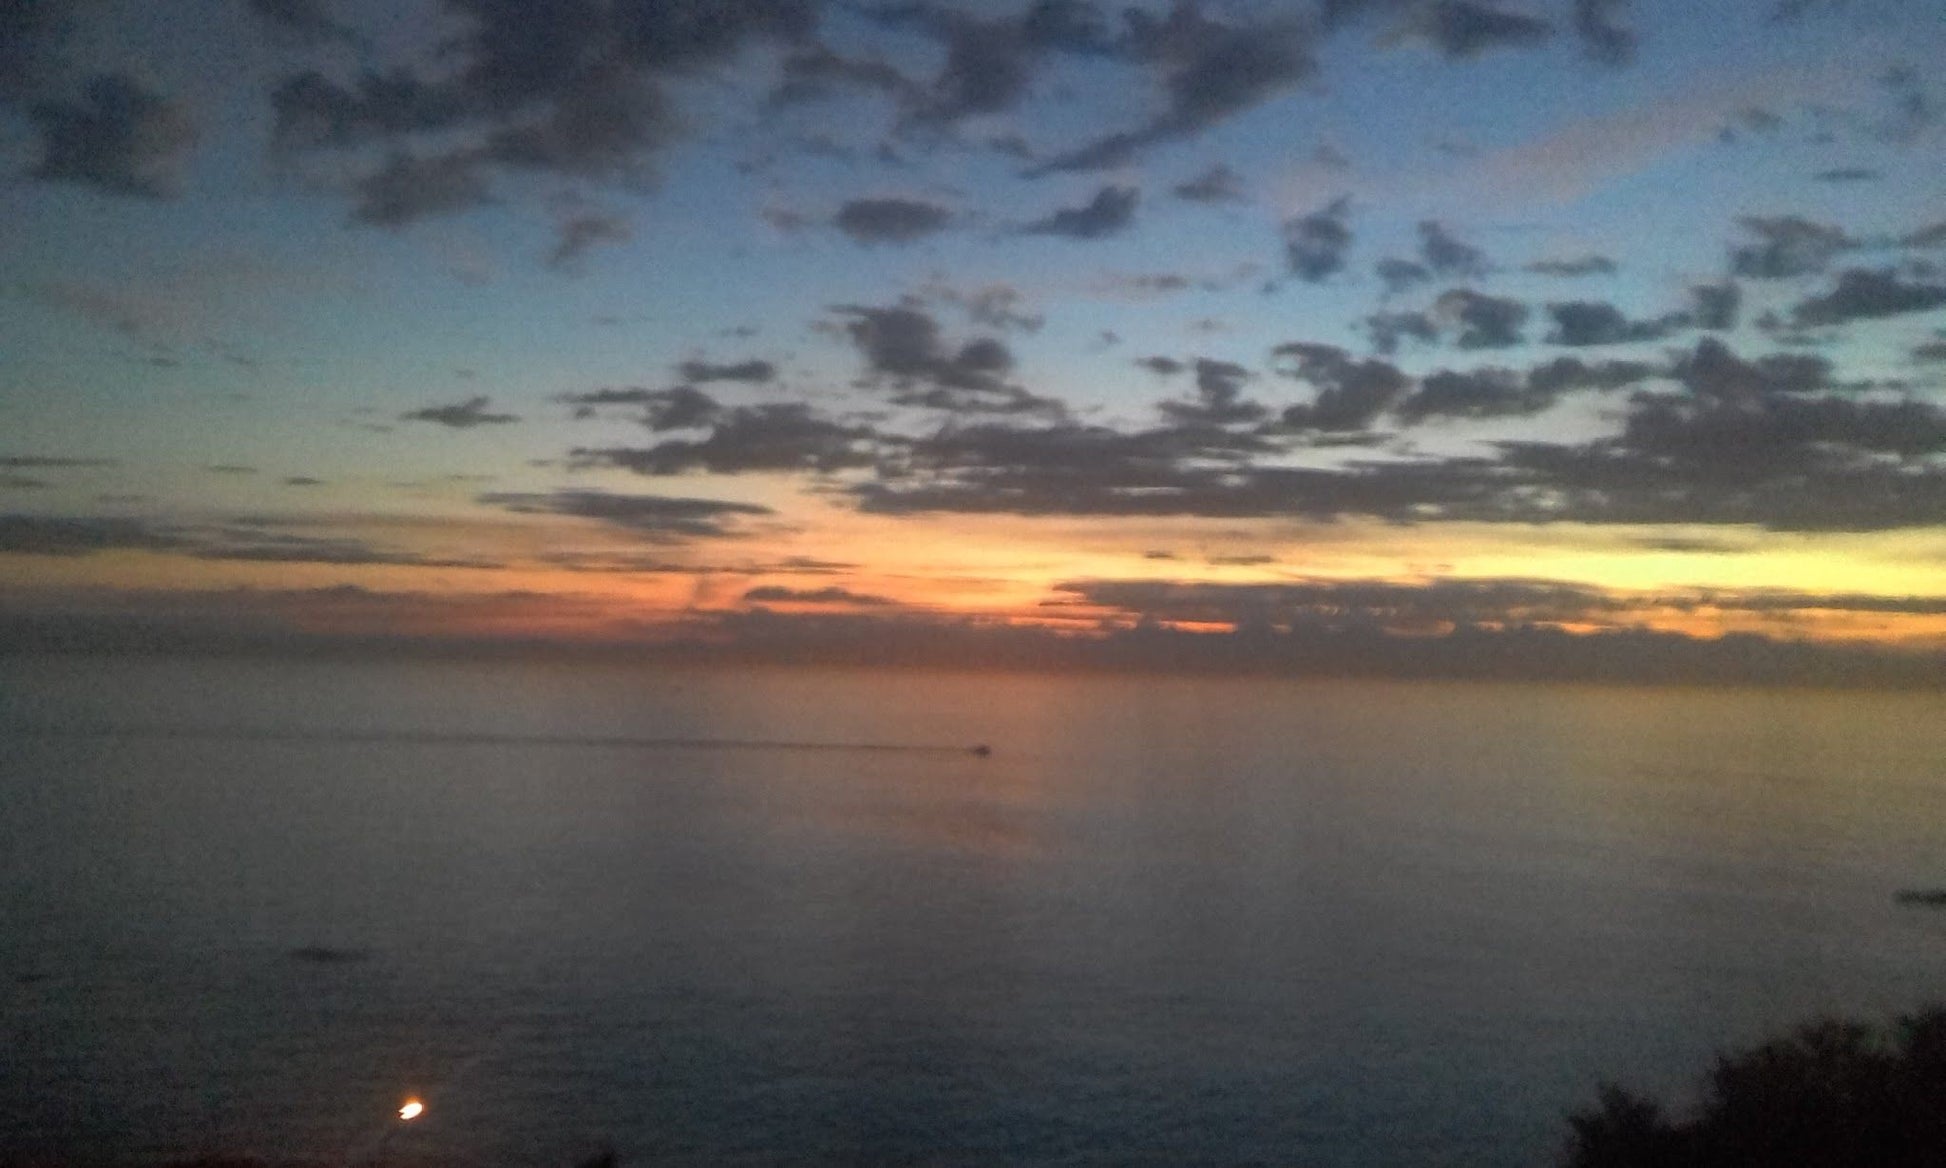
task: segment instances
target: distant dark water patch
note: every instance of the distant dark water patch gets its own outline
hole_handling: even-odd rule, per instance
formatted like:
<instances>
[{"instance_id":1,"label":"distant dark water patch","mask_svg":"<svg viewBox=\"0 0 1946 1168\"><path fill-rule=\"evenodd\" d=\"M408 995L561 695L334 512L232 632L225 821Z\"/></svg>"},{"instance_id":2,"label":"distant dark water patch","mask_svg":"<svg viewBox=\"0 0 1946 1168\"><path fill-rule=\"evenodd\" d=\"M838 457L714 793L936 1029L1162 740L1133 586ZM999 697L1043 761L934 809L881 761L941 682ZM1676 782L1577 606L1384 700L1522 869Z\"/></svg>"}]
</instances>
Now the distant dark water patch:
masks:
<instances>
[{"instance_id":1,"label":"distant dark water patch","mask_svg":"<svg viewBox=\"0 0 1946 1168\"><path fill-rule=\"evenodd\" d=\"M1946 889L1910 889L1899 891L1895 897L1896 902L1903 905L1946 908Z\"/></svg>"}]
</instances>

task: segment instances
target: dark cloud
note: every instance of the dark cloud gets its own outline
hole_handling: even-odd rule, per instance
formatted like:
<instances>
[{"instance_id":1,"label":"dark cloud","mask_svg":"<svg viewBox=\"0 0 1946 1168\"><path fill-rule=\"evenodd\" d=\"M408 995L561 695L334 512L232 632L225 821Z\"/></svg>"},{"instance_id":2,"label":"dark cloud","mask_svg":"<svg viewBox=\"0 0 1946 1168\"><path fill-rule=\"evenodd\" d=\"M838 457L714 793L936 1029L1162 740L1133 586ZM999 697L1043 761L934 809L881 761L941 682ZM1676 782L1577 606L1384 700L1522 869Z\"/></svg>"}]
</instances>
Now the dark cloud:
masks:
<instances>
[{"instance_id":1,"label":"dark cloud","mask_svg":"<svg viewBox=\"0 0 1946 1168\"><path fill-rule=\"evenodd\" d=\"M1153 515L1219 513L1220 497L1240 491L1229 476L1239 460L1272 448L1255 435L1209 426L1172 426L1133 432L1066 420L1040 427L987 424L947 427L931 437L914 440L881 460L877 479L851 488L863 510L889 513L962 512Z\"/></svg>"},{"instance_id":2,"label":"dark cloud","mask_svg":"<svg viewBox=\"0 0 1946 1168\"><path fill-rule=\"evenodd\" d=\"M499 566L483 560L438 558L378 547L362 540L289 531L267 521L240 520L215 525L172 525L120 517L64 517L0 515L0 552L78 557L112 550L185 554L201 560L264 563L310 563L344 566L385 565L460 568L484 568Z\"/></svg>"},{"instance_id":3,"label":"dark cloud","mask_svg":"<svg viewBox=\"0 0 1946 1168\"><path fill-rule=\"evenodd\" d=\"M482 156L471 152L457 152L425 158L401 151L392 155L383 166L361 178L354 184L358 200L351 214L355 221L377 226L400 227L428 216L456 213L485 205L491 201L490 185Z\"/></svg>"},{"instance_id":4,"label":"dark cloud","mask_svg":"<svg viewBox=\"0 0 1946 1168\"><path fill-rule=\"evenodd\" d=\"M1822 272L1836 256L1857 245L1841 228L1813 222L1797 216L1763 217L1739 217L1738 224L1756 241L1732 248L1730 255L1732 274L1750 279L1767 280L1785 279Z\"/></svg>"},{"instance_id":5,"label":"dark cloud","mask_svg":"<svg viewBox=\"0 0 1946 1168\"><path fill-rule=\"evenodd\" d=\"M1625 65L1634 60L1638 39L1636 32L1619 22L1618 12L1626 8L1628 0L1573 0L1573 25L1586 56L1599 63L1611 66Z\"/></svg>"},{"instance_id":6,"label":"dark cloud","mask_svg":"<svg viewBox=\"0 0 1946 1168\"><path fill-rule=\"evenodd\" d=\"M834 220L835 226L859 244L905 244L946 229L953 221L954 215L949 208L928 202L899 198L852 199L843 205Z\"/></svg>"},{"instance_id":7,"label":"dark cloud","mask_svg":"<svg viewBox=\"0 0 1946 1168\"><path fill-rule=\"evenodd\" d=\"M725 381L758 384L767 383L775 379L778 370L771 362L760 359L750 359L738 362L716 363L699 360L686 360L678 366L679 373L686 381L697 384Z\"/></svg>"},{"instance_id":8,"label":"dark cloud","mask_svg":"<svg viewBox=\"0 0 1946 1168\"><path fill-rule=\"evenodd\" d=\"M821 416L803 403L775 403L736 407L719 407L710 415L708 435L698 440L668 440L647 448L578 448L571 452L575 466L609 466L653 477L696 472L723 474L778 472L826 473L872 465L876 452L886 441L864 426L847 425Z\"/></svg>"},{"instance_id":9,"label":"dark cloud","mask_svg":"<svg viewBox=\"0 0 1946 1168\"><path fill-rule=\"evenodd\" d=\"M228 525L186 533L183 551L202 560L256 563L296 563L341 566L398 566L455 569L492 569L506 566L500 562L477 558L440 557L382 547L360 539L281 530L265 522L239 521Z\"/></svg>"},{"instance_id":10,"label":"dark cloud","mask_svg":"<svg viewBox=\"0 0 1946 1168\"><path fill-rule=\"evenodd\" d=\"M1632 320L1612 304L1598 301L1551 302L1546 309L1556 325L1547 338L1548 343L1572 347L1598 346L1658 340L1690 324L1688 314L1676 314L1652 320Z\"/></svg>"},{"instance_id":11,"label":"dark cloud","mask_svg":"<svg viewBox=\"0 0 1946 1168\"><path fill-rule=\"evenodd\" d=\"M1946 220L1915 230L1900 239L1901 246L1918 249L1946 247Z\"/></svg>"},{"instance_id":12,"label":"dark cloud","mask_svg":"<svg viewBox=\"0 0 1946 1168\"><path fill-rule=\"evenodd\" d=\"M1928 311L1946 305L1946 286L1906 282L1892 269L1853 269L1843 272L1831 292L1804 300L1793 308L1793 322L1800 327L1816 327L1845 324L1853 321Z\"/></svg>"},{"instance_id":13,"label":"dark cloud","mask_svg":"<svg viewBox=\"0 0 1946 1168\"><path fill-rule=\"evenodd\" d=\"M0 0L0 103L25 100L50 88L67 67L63 44L72 32L73 4L67 0Z\"/></svg>"},{"instance_id":14,"label":"dark cloud","mask_svg":"<svg viewBox=\"0 0 1946 1168\"><path fill-rule=\"evenodd\" d=\"M1591 364L1573 356L1562 356L1528 370L1526 377L1528 394L1542 396L1551 402L1566 393L1581 390L1609 391L1632 385L1663 373L1663 369L1638 361L1604 361Z\"/></svg>"},{"instance_id":15,"label":"dark cloud","mask_svg":"<svg viewBox=\"0 0 1946 1168\"><path fill-rule=\"evenodd\" d=\"M41 101L27 110L40 135L41 157L32 174L37 180L86 184L117 195L163 198L177 194L180 170L197 141L197 130L181 105L153 92L126 74L102 74L88 82L83 102Z\"/></svg>"},{"instance_id":16,"label":"dark cloud","mask_svg":"<svg viewBox=\"0 0 1946 1168\"><path fill-rule=\"evenodd\" d=\"M1346 256L1352 242L1352 234L1347 221L1350 210L1350 199L1341 197L1322 210L1287 221L1284 227L1287 261L1291 272L1307 282L1320 282L1343 269Z\"/></svg>"},{"instance_id":17,"label":"dark cloud","mask_svg":"<svg viewBox=\"0 0 1946 1168\"><path fill-rule=\"evenodd\" d=\"M1892 107L1876 128L1876 136L1885 141L1901 145L1910 145L1933 127L1940 119L1940 112L1918 69L1908 64L1898 64L1887 70L1880 76L1880 85Z\"/></svg>"},{"instance_id":18,"label":"dark cloud","mask_svg":"<svg viewBox=\"0 0 1946 1168\"><path fill-rule=\"evenodd\" d=\"M1042 427L986 426L949 428L886 457L876 480L851 488L865 510L892 512L1336 517L1359 515L1399 522L1449 521L1752 525L1784 530L1871 530L1935 524L1946 499L1946 411L1919 401L1889 402L1818 392L1828 373L1794 355L1744 362L1711 338L1675 368L1683 391L1631 395L1618 434L1578 444L1501 442L1495 456L1353 461L1332 469L1268 465L1259 457L1280 451L1261 437L1187 425L1129 432L1071 422ZM1573 389L1611 391L1658 378L1667 371L1631 361L1594 364L1564 358L1527 372L1499 369L1433 373L1393 409L1408 424L1443 417L1500 417L1536 413ZM1299 348L1283 355L1329 368L1351 361L1341 353Z\"/></svg>"},{"instance_id":19,"label":"dark cloud","mask_svg":"<svg viewBox=\"0 0 1946 1168\"><path fill-rule=\"evenodd\" d=\"M1161 376L1172 376L1182 372L1187 368L1183 362L1173 358L1158 355L1135 359L1135 364L1151 372Z\"/></svg>"},{"instance_id":20,"label":"dark cloud","mask_svg":"<svg viewBox=\"0 0 1946 1168\"><path fill-rule=\"evenodd\" d=\"M0 513L0 552L61 556L85 555L107 550L169 551L185 546L182 538L138 520L112 517L73 518Z\"/></svg>"},{"instance_id":21,"label":"dark cloud","mask_svg":"<svg viewBox=\"0 0 1946 1168\"><path fill-rule=\"evenodd\" d=\"M1129 10L1130 39L1138 56L1158 67L1169 106L1150 132L1168 137L1197 133L1307 78L1315 69L1306 32L1297 24L1227 25L1206 17L1196 3L1179 2L1159 21L1136 9Z\"/></svg>"},{"instance_id":22,"label":"dark cloud","mask_svg":"<svg viewBox=\"0 0 1946 1168\"><path fill-rule=\"evenodd\" d=\"M549 266L562 269L573 269L592 248L601 244L617 244L629 241L634 234L626 221L617 216L595 212L585 212L567 217L559 224L556 244L548 259Z\"/></svg>"},{"instance_id":23,"label":"dark cloud","mask_svg":"<svg viewBox=\"0 0 1946 1168\"><path fill-rule=\"evenodd\" d=\"M1397 411L1402 421L1410 425L1434 418L1493 418L1532 415L1551 406L1558 395L1541 392L1515 371L1502 368L1487 368L1467 372L1439 371L1422 378L1415 393L1398 404Z\"/></svg>"},{"instance_id":24,"label":"dark cloud","mask_svg":"<svg viewBox=\"0 0 1946 1168\"><path fill-rule=\"evenodd\" d=\"M1194 362L1197 397L1194 401L1169 400L1159 404L1158 409L1171 424L1182 427L1217 427L1254 424L1263 420L1269 412L1261 404L1243 399L1242 388L1252 375L1244 366L1225 361L1199 358Z\"/></svg>"},{"instance_id":25,"label":"dark cloud","mask_svg":"<svg viewBox=\"0 0 1946 1168\"><path fill-rule=\"evenodd\" d=\"M1706 473L1727 473L1710 463L1727 464L1735 472L1797 473L1838 453L1916 457L1932 455L1946 448L1946 416L1937 408L1916 401L1878 402L1823 396L1775 396L1758 403L1738 402L1695 403L1660 397L1644 404L1631 416L1621 444L1637 452L1687 463ZM1913 483L1917 492L1924 494L1928 484L1923 479ZM1831 455L1811 450L1823 446ZM1835 500L1841 507L1851 500ZM1939 483L1930 483L1936 495Z\"/></svg>"},{"instance_id":26,"label":"dark cloud","mask_svg":"<svg viewBox=\"0 0 1946 1168\"><path fill-rule=\"evenodd\" d=\"M369 51L369 41L349 26L333 18L324 0L248 0L248 9L276 33L304 44L339 42L362 51Z\"/></svg>"},{"instance_id":27,"label":"dark cloud","mask_svg":"<svg viewBox=\"0 0 1946 1168\"><path fill-rule=\"evenodd\" d=\"M0 468L19 469L97 468L113 467L120 464L115 460L53 456L0 456Z\"/></svg>"},{"instance_id":28,"label":"dark cloud","mask_svg":"<svg viewBox=\"0 0 1946 1168\"><path fill-rule=\"evenodd\" d=\"M991 284L969 290L964 290L936 280L925 289L926 294L958 307L973 323L1000 330L1017 330L1029 333L1038 332L1045 323L1045 316L1025 307L1028 298L1017 287L1003 283Z\"/></svg>"},{"instance_id":29,"label":"dark cloud","mask_svg":"<svg viewBox=\"0 0 1946 1168\"><path fill-rule=\"evenodd\" d=\"M1502 443L1496 457L1366 461L1329 469L1271 466L1252 461L1262 448L1214 446L1208 434L1166 429L1130 433L1074 423L1038 428L987 426L955 428L913 443L872 481L851 488L862 508L876 512L1335 518L1357 515L1397 522L1457 521L1755 525L1780 530L1872 530L1935 525L1946 507L1946 473L1936 458L1946 447L1946 412L1923 403L1780 394L1747 401L1689 395L1637 394L1619 435L1578 445ZM1423 382L1411 416L1500 416L1534 412L1548 401L1532 380L1503 369L1435 375Z\"/></svg>"},{"instance_id":30,"label":"dark cloud","mask_svg":"<svg viewBox=\"0 0 1946 1168\"><path fill-rule=\"evenodd\" d=\"M477 396L458 403L427 407L400 415L400 420L429 422L452 428L465 429L484 425L507 424L519 421L518 417L510 414L494 413L489 410L490 399L485 396Z\"/></svg>"},{"instance_id":31,"label":"dark cloud","mask_svg":"<svg viewBox=\"0 0 1946 1168\"><path fill-rule=\"evenodd\" d=\"M1690 314L1696 328L1712 331L1726 331L1736 328L1742 301L1741 287L1733 280L1715 284L1696 285L1690 288L1691 309Z\"/></svg>"},{"instance_id":32,"label":"dark cloud","mask_svg":"<svg viewBox=\"0 0 1946 1168\"><path fill-rule=\"evenodd\" d=\"M1131 223L1139 200L1139 191L1133 187L1109 185L1101 188L1088 204L1078 207L1058 209L1045 218L1029 224L1023 228L1026 233L1056 235L1079 240L1095 240L1120 232Z\"/></svg>"},{"instance_id":33,"label":"dark cloud","mask_svg":"<svg viewBox=\"0 0 1946 1168\"><path fill-rule=\"evenodd\" d=\"M905 306L878 308L850 306L841 310L852 317L845 329L866 361L868 377L891 382L900 392L892 398L897 403L967 411L1011 412L1054 407L1051 401L1034 398L1005 380L1013 367L1014 357L1004 344L993 338L977 338L954 348L943 340L937 321L925 311Z\"/></svg>"},{"instance_id":34,"label":"dark cloud","mask_svg":"<svg viewBox=\"0 0 1946 1168\"><path fill-rule=\"evenodd\" d=\"M1417 8L1404 30L1425 40L1449 60L1471 59L1497 49L1533 47L1552 38L1553 26L1545 20L1470 0L1434 0Z\"/></svg>"},{"instance_id":35,"label":"dark cloud","mask_svg":"<svg viewBox=\"0 0 1946 1168\"><path fill-rule=\"evenodd\" d=\"M1375 272L1384 284L1387 296L1395 296L1432 279L1432 273L1425 265L1412 261L1395 258L1387 258L1375 265Z\"/></svg>"},{"instance_id":36,"label":"dark cloud","mask_svg":"<svg viewBox=\"0 0 1946 1168\"><path fill-rule=\"evenodd\" d=\"M818 13L812 0L721 0L707 5L653 2L530 4L509 0L443 0L460 29L424 69L408 68L343 84L313 72L286 79L274 96L280 145L297 149L341 148L366 142L389 146L380 168L354 181L357 221L387 225L472 207L482 199L496 171L537 171L575 180L621 181L638 186L652 176L651 160L681 132L667 83L723 61L756 41L807 44ZM440 155L424 160L407 144L411 136L437 130L447 138Z\"/></svg>"},{"instance_id":37,"label":"dark cloud","mask_svg":"<svg viewBox=\"0 0 1946 1168\"><path fill-rule=\"evenodd\" d=\"M1455 278L1478 278L1490 273L1491 266L1483 252L1455 237L1439 221L1427 220L1418 225L1420 240L1420 254L1427 268L1436 275Z\"/></svg>"},{"instance_id":38,"label":"dark cloud","mask_svg":"<svg viewBox=\"0 0 1946 1168\"><path fill-rule=\"evenodd\" d=\"M938 73L926 87L908 95L907 119L921 125L946 125L970 116L1000 113L1016 107L1029 93L1049 54L1060 53L1089 56L1110 56L1116 49L1096 6L1078 0L1039 0L1018 16L986 20L955 8L929 3L885 3L866 10L883 24L916 28L943 44L946 55Z\"/></svg>"},{"instance_id":39,"label":"dark cloud","mask_svg":"<svg viewBox=\"0 0 1946 1168\"><path fill-rule=\"evenodd\" d=\"M1194 0L1178 0L1160 17L1133 6L1125 12L1127 31L1119 52L1150 71L1164 99L1163 109L1141 126L1114 132L1062 154L1028 172L1032 176L1058 172L1098 170L1126 164L1151 145L1194 136L1308 79L1316 70L1309 30L1300 22L1287 19L1231 24L1209 17Z\"/></svg>"},{"instance_id":40,"label":"dark cloud","mask_svg":"<svg viewBox=\"0 0 1946 1168\"><path fill-rule=\"evenodd\" d=\"M1211 203L1240 201L1244 198L1240 183L1241 176L1226 164L1218 163L1191 179L1175 186L1172 190L1178 198L1192 202Z\"/></svg>"},{"instance_id":41,"label":"dark cloud","mask_svg":"<svg viewBox=\"0 0 1946 1168\"><path fill-rule=\"evenodd\" d=\"M1307 629L1312 631L1381 628L1400 633L1421 633L1453 625L1585 622L1592 615L1614 613L1629 603L1622 598L1593 587L1540 580L1489 579L1402 583L1361 580L1249 584L1139 580L1089 580L1064 582L1055 588L1092 605L1116 609L1146 620L1261 628Z\"/></svg>"},{"instance_id":42,"label":"dark cloud","mask_svg":"<svg viewBox=\"0 0 1946 1168\"><path fill-rule=\"evenodd\" d=\"M1628 593L1551 580L1511 578L1433 580L1413 583L1372 580L1324 580L1245 584L1200 581L1102 580L1067 581L1055 588L1090 605L1117 609L1139 619L1204 625L1226 624L1245 629L1317 632L1383 628L1391 632L1420 634L1460 626L1601 623L1648 612L1712 610L1750 614L1829 612L1934 614L1946 610L1937 598L1796 592L1784 589L1681 589Z\"/></svg>"},{"instance_id":43,"label":"dark cloud","mask_svg":"<svg viewBox=\"0 0 1946 1168\"><path fill-rule=\"evenodd\" d=\"M770 508L753 504L681 497L621 495L591 490L563 490L550 493L489 493L478 496L478 502L522 514L547 514L590 519L625 529L651 543L665 544L743 536L733 523L746 517L774 515Z\"/></svg>"},{"instance_id":44,"label":"dark cloud","mask_svg":"<svg viewBox=\"0 0 1946 1168\"><path fill-rule=\"evenodd\" d=\"M769 99L773 106L786 106L827 99L846 91L876 92L890 96L904 107L915 108L923 98L922 87L895 67L879 59L846 57L821 44L812 44L785 56L780 67L780 78Z\"/></svg>"},{"instance_id":45,"label":"dark cloud","mask_svg":"<svg viewBox=\"0 0 1946 1168\"><path fill-rule=\"evenodd\" d=\"M1438 325L1429 314L1418 311L1379 312L1365 318L1364 326L1372 341L1373 348L1382 355L1391 355L1396 353L1402 341L1410 339L1425 343L1435 342L1438 337Z\"/></svg>"},{"instance_id":46,"label":"dark cloud","mask_svg":"<svg viewBox=\"0 0 1946 1168\"><path fill-rule=\"evenodd\" d=\"M574 407L574 417L582 419L593 417L603 408L629 406L642 407L641 423L652 430L659 431L700 428L714 422L720 409L719 404L707 394L687 385L660 390L650 390L637 387L598 390L585 393L561 395L557 400Z\"/></svg>"},{"instance_id":47,"label":"dark cloud","mask_svg":"<svg viewBox=\"0 0 1946 1168\"><path fill-rule=\"evenodd\" d=\"M282 479L282 485L296 487L308 487L325 485L325 481L311 476L288 476Z\"/></svg>"},{"instance_id":48,"label":"dark cloud","mask_svg":"<svg viewBox=\"0 0 1946 1168\"><path fill-rule=\"evenodd\" d=\"M1529 315L1527 306L1514 300L1490 296L1465 289L1453 289L1441 294L1434 306L1435 315L1457 327L1456 345L1466 349L1507 347L1521 343L1523 327Z\"/></svg>"},{"instance_id":49,"label":"dark cloud","mask_svg":"<svg viewBox=\"0 0 1946 1168\"><path fill-rule=\"evenodd\" d=\"M1750 403L1779 394L1808 394L1834 389L1832 362L1822 356L1801 354L1770 354L1752 361L1741 358L1718 338L1703 338L1691 353L1678 357L1670 373L1696 396L1713 400Z\"/></svg>"},{"instance_id":50,"label":"dark cloud","mask_svg":"<svg viewBox=\"0 0 1946 1168\"><path fill-rule=\"evenodd\" d=\"M1911 350L1911 356L1915 361L1926 362L1946 362L1946 340L1922 343Z\"/></svg>"},{"instance_id":51,"label":"dark cloud","mask_svg":"<svg viewBox=\"0 0 1946 1168\"><path fill-rule=\"evenodd\" d=\"M1282 414L1282 423L1291 429L1342 432L1365 430L1406 392L1412 381L1393 364L1373 359L1359 361L1342 349L1328 345L1294 342L1276 346L1272 356L1289 360L1278 372L1310 384L1316 390L1312 402L1288 407Z\"/></svg>"},{"instance_id":52,"label":"dark cloud","mask_svg":"<svg viewBox=\"0 0 1946 1168\"><path fill-rule=\"evenodd\" d=\"M1817 172L1812 177L1817 181L1831 183L1848 183L1873 182L1882 179L1883 173L1875 169L1854 167L1828 169Z\"/></svg>"},{"instance_id":53,"label":"dark cloud","mask_svg":"<svg viewBox=\"0 0 1946 1168\"><path fill-rule=\"evenodd\" d=\"M1614 274L1618 269L1616 262L1607 256L1590 254L1578 257L1537 261L1527 264L1524 270L1537 274L1556 277L1567 278Z\"/></svg>"},{"instance_id":54,"label":"dark cloud","mask_svg":"<svg viewBox=\"0 0 1946 1168\"><path fill-rule=\"evenodd\" d=\"M338 149L353 148L390 137L447 129L465 117L466 109L456 94L423 81L408 71L364 71L353 84L341 84L312 69L287 76L269 94L273 113L272 142L279 150Z\"/></svg>"},{"instance_id":55,"label":"dark cloud","mask_svg":"<svg viewBox=\"0 0 1946 1168\"><path fill-rule=\"evenodd\" d=\"M776 603L862 607L883 607L897 605L895 601L879 596L859 593L843 588L834 586L815 589L796 589L780 586L768 585L751 588L744 593L742 599L747 603Z\"/></svg>"}]
</instances>

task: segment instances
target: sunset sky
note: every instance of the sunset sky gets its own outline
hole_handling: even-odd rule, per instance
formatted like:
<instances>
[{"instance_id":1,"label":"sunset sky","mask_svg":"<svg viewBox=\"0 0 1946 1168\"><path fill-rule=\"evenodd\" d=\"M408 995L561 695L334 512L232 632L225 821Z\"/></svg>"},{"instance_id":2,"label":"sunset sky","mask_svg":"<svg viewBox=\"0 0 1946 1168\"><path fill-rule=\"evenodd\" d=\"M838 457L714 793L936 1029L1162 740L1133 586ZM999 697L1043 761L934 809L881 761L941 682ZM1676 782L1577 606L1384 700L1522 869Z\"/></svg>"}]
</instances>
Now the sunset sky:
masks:
<instances>
[{"instance_id":1,"label":"sunset sky","mask_svg":"<svg viewBox=\"0 0 1946 1168\"><path fill-rule=\"evenodd\" d=\"M1946 83L1946 4L1929 0L1343 0L1132 4L709 0L0 0L0 614L15 622L375 637L717 643L1042 628L1100 639L1167 629L1267 638L1631 629L1946 650Z\"/></svg>"}]
</instances>

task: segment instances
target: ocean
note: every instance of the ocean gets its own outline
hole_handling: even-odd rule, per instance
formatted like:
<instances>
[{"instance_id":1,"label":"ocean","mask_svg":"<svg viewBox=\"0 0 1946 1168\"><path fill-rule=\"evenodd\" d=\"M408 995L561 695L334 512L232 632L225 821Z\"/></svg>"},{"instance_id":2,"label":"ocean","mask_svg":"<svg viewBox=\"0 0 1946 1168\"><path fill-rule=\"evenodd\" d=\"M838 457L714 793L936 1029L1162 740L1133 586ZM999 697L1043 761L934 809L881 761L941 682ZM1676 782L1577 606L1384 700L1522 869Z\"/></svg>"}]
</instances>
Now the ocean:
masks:
<instances>
[{"instance_id":1,"label":"ocean","mask_svg":"<svg viewBox=\"0 0 1946 1168\"><path fill-rule=\"evenodd\" d=\"M84 659L0 657L0 1158L139 1165L208 1152L317 1163L562 1166L611 1148L623 1165L1548 1165L1604 1079L1678 1098L1696 1087L1712 1056L1825 1013L1884 1019L1946 997L1946 911L1895 903L1898 889L1946 885L1946 695L1483 684L684 669L581 663ZM409 1124L393 1114L411 1096L427 1109Z\"/></svg>"}]
</instances>

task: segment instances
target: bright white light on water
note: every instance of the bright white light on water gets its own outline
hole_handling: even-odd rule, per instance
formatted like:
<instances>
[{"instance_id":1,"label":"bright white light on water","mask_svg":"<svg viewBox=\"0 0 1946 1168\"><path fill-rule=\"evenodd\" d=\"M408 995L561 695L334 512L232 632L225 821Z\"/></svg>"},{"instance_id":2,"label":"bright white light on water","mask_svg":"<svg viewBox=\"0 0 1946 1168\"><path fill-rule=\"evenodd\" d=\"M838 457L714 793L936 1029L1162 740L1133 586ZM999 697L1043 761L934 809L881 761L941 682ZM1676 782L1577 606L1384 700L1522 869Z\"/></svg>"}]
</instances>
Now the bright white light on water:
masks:
<instances>
[{"instance_id":1,"label":"bright white light on water","mask_svg":"<svg viewBox=\"0 0 1946 1168\"><path fill-rule=\"evenodd\" d=\"M416 1118L424 1112L425 1108L422 1102L415 1098L406 1101L398 1110L399 1118L403 1121L409 1121Z\"/></svg>"}]
</instances>

